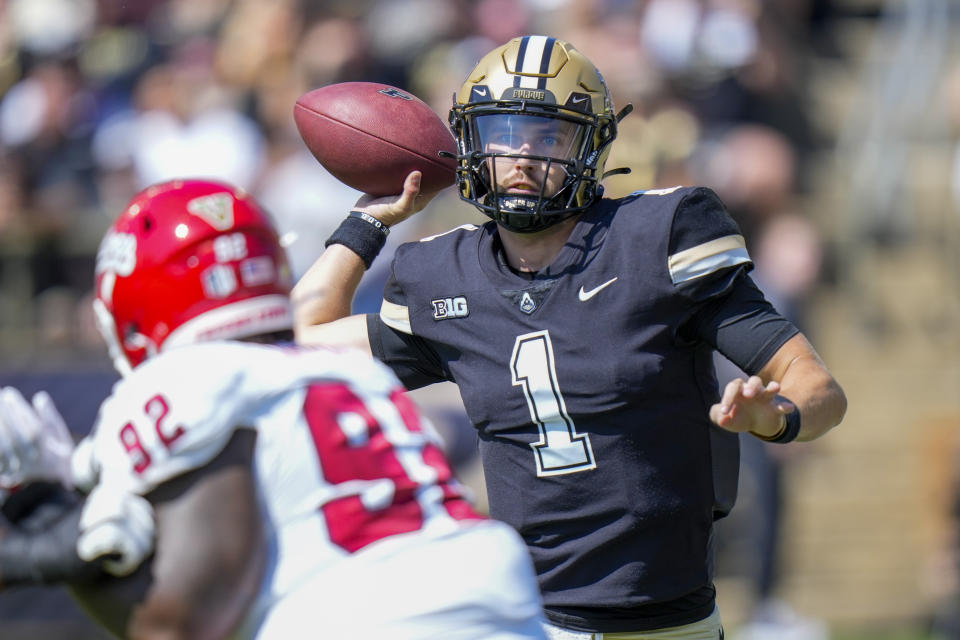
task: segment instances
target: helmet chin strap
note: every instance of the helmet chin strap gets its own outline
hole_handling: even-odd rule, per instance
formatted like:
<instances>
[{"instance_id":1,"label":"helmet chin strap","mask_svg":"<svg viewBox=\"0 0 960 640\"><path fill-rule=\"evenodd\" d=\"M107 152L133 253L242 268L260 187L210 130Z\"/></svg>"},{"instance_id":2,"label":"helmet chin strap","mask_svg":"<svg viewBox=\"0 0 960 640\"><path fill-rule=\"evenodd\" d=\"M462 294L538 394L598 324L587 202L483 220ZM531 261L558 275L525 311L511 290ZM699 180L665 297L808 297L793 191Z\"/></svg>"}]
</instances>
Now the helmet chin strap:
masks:
<instances>
[{"instance_id":1,"label":"helmet chin strap","mask_svg":"<svg viewBox=\"0 0 960 640\"><path fill-rule=\"evenodd\" d=\"M538 212L538 199L532 200L521 196L505 195L497 199L497 211L494 217L498 224L509 231L522 234L539 232L563 221L579 213L579 211L574 211L544 215Z\"/></svg>"}]
</instances>

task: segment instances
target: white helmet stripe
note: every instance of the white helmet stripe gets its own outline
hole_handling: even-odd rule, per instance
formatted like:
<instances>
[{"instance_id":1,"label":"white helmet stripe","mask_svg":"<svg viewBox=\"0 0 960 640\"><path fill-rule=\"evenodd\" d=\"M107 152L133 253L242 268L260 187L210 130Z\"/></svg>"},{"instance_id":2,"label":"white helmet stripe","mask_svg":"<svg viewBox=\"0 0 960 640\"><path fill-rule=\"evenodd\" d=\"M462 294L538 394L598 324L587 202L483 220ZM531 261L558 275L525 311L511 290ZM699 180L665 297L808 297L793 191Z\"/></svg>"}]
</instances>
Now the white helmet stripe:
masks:
<instances>
[{"instance_id":1,"label":"white helmet stripe","mask_svg":"<svg viewBox=\"0 0 960 640\"><path fill-rule=\"evenodd\" d=\"M549 68L549 63L553 48L554 38L549 38L545 36L525 36L521 43L516 64L516 71L521 75L515 76L514 85L521 88L544 89L546 85L546 78L537 76L546 72Z\"/></svg>"}]
</instances>

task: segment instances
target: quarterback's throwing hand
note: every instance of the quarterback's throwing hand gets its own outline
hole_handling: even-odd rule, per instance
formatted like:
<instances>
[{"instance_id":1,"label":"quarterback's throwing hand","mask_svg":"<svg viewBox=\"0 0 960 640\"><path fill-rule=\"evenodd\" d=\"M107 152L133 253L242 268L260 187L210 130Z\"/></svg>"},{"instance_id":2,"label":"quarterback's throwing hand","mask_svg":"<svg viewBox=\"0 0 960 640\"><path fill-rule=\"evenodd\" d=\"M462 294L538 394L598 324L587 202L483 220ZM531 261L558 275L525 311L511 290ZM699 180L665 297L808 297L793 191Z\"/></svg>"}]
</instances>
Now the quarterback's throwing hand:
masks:
<instances>
[{"instance_id":1,"label":"quarterback's throwing hand","mask_svg":"<svg viewBox=\"0 0 960 640\"><path fill-rule=\"evenodd\" d=\"M403 192L395 196L389 196L377 198L367 195L362 196L355 206L355 210L362 211L376 218L388 227L392 226L410 217L424 208L437 193L421 193L421 183L422 175L420 171L412 171L405 179Z\"/></svg>"},{"instance_id":2,"label":"quarterback's throwing hand","mask_svg":"<svg viewBox=\"0 0 960 640\"><path fill-rule=\"evenodd\" d=\"M784 415L796 409L794 404L778 394L781 385L777 382L771 381L765 385L757 375L746 379L734 379L726 385L720 402L711 406L709 413L711 420L720 427L735 432L752 432L758 434L774 434L780 429Z\"/></svg>"},{"instance_id":3,"label":"quarterback's throwing hand","mask_svg":"<svg viewBox=\"0 0 960 640\"><path fill-rule=\"evenodd\" d=\"M0 488L8 489L32 481L52 481L71 486L70 459L74 443L69 431L49 395L44 390L34 395L31 406L18 390L12 387L5 387L0 392Z\"/></svg>"}]
</instances>

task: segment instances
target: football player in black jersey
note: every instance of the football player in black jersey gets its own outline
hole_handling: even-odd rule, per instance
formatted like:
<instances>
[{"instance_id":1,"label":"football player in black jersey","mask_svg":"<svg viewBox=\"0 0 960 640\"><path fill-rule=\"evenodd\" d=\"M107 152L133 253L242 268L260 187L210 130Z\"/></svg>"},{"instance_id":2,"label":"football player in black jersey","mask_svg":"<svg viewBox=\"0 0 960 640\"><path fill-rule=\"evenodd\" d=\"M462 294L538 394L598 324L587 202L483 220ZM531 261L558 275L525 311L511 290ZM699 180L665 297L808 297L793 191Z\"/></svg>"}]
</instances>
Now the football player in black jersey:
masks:
<instances>
[{"instance_id":1,"label":"football player in black jersey","mask_svg":"<svg viewBox=\"0 0 960 640\"><path fill-rule=\"evenodd\" d=\"M681 187L636 193L618 200L602 198L604 167L620 118L599 71L569 43L542 35L516 38L485 56L457 94L449 119L458 142L459 195L493 219L483 226L467 225L398 248L379 315L350 316L351 302L359 280L383 244L388 229L423 208L432 194L420 194L420 173L410 173L399 196L377 199L364 195L294 291L299 341L350 344L374 353L412 389L438 381L455 381L478 434L491 514L514 525L524 537L536 566L553 638L577 638L601 631L617 638L717 638L723 636L712 579L712 523L732 507L737 465L736 433L746 432L773 443L816 439L841 421L846 409L845 395L805 337L767 302L748 274L752 266L741 233L718 198L710 189ZM716 349L751 375L719 390L710 354Z\"/></svg>"}]
</instances>

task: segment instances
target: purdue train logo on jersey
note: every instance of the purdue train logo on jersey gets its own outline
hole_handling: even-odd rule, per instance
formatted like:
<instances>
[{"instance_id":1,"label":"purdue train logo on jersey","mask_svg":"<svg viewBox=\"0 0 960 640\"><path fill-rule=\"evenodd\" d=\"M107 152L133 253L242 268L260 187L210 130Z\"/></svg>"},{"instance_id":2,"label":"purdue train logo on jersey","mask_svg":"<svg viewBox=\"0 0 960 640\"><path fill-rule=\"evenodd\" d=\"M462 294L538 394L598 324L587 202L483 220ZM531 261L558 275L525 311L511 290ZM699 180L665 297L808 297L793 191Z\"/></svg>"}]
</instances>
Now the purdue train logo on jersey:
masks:
<instances>
[{"instance_id":1,"label":"purdue train logo on jersey","mask_svg":"<svg viewBox=\"0 0 960 640\"><path fill-rule=\"evenodd\" d=\"M533 299L528 292L523 292L521 299L519 304L520 310L527 314L531 314L537 308L537 304L535 303Z\"/></svg>"},{"instance_id":2,"label":"purdue train logo on jersey","mask_svg":"<svg viewBox=\"0 0 960 640\"><path fill-rule=\"evenodd\" d=\"M545 281L536 283L525 289L517 290L501 290L500 294L506 298L522 312L525 314L530 315L541 308L546 298L556 283L556 281Z\"/></svg>"}]
</instances>

